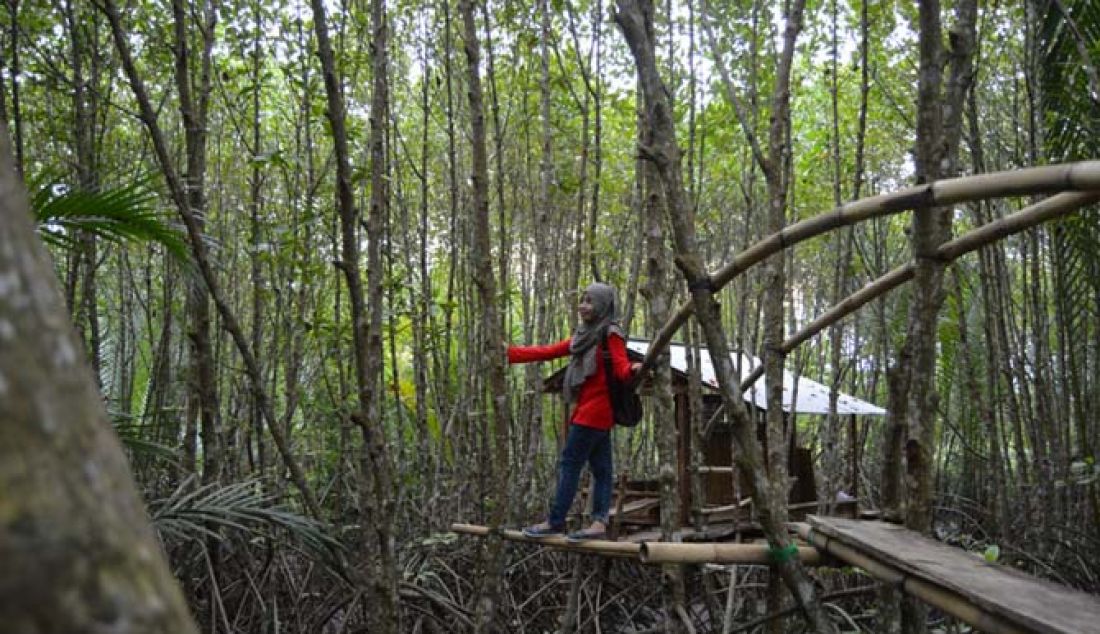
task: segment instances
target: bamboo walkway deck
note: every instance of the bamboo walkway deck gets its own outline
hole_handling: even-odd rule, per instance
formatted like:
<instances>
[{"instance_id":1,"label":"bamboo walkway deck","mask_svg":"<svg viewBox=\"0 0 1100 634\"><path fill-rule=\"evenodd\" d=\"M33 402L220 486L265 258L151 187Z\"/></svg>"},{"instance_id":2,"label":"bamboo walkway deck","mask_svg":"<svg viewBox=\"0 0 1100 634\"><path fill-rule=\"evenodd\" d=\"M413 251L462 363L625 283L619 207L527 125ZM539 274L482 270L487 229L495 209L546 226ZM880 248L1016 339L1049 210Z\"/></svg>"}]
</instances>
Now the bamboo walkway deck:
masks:
<instances>
[{"instance_id":1,"label":"bamboo walkway deck","mask_svg":"<svg viewBox=\"0 0 1100 634\"><path fill-rule=\"evenodd\" d=\"M1017 632L1051 634L1079 634L1100 632L1100 598L1057 584L1032 577L1014 569L987 561L893 524L829 517L809 516L809 529L801 528L800 533L821 550L862 568L884 581L898 584L906 591L953 614L985 632Z\"/></svg>"},{"instance_id":2,"label":"bamboo walkway deck","mask_svg":"<svg viewBox=\"0 0 1100 634\"><path fill-rule=\"evenodd\" d=\"M828 565L837 559L867 571L873 576L989 634L1100 634L1100 598L999 565L891 523L810 515L805 523L794 524L800 537L814 547L799 547L799 557L806 565ZM645 563L728 563L765 565L770 561L766 543L697 542L669 543L655 541L656 533L645 532L629 536L620 541L594 541L573 544L561 536L533 539L525 537L519 530L504 529L495 531L484 526L452 524L452 532L482 537L494 534L505 539L602 556L636 558Z\"/></svg>"}]
</instances>

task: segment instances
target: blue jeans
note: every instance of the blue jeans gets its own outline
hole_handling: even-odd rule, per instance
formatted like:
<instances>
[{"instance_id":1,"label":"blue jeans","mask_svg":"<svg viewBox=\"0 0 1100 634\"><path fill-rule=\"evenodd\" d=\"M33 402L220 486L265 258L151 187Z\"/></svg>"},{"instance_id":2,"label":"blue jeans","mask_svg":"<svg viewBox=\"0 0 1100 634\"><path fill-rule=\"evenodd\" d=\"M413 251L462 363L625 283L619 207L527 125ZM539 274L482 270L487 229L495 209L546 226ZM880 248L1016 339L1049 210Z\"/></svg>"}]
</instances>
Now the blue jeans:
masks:
<instances>
[{"instance_id":1,"label":"blue jeans","mask_svg":"<svg viewBox=\"0 0 1100 634\"><path fill-rule=\"evenodd\" d=\"M567 514L571 506L577 489L582 468L587 461L593 478L592 493L593 504L592 511L592 520L607 523L612 487L612 451L609 431L599 430L571 423L560 461L559 474L555 499L548 518L549 524L554 527L564 527Z\"/></svg>"}]
</instances>

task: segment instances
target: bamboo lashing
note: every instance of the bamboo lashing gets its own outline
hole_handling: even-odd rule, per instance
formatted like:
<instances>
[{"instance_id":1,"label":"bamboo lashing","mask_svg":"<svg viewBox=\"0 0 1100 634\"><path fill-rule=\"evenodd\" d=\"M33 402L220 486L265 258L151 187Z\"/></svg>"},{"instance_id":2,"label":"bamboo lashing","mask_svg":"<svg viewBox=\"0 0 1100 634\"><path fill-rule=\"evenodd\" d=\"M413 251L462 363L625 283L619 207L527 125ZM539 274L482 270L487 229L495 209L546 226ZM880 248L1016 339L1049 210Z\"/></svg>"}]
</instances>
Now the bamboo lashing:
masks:
<instances>
[{"instance_id":1,"label":"bamboo lashing","mask_svg":"<svg viewBox=\"0 0 1100 634\"><path fill-rule=\"evenodd\" d=\"M699 466L692 469L696 472L702 474L731 474L735 472L736 468L731 466Z\"/></svg>"}]
</instances>

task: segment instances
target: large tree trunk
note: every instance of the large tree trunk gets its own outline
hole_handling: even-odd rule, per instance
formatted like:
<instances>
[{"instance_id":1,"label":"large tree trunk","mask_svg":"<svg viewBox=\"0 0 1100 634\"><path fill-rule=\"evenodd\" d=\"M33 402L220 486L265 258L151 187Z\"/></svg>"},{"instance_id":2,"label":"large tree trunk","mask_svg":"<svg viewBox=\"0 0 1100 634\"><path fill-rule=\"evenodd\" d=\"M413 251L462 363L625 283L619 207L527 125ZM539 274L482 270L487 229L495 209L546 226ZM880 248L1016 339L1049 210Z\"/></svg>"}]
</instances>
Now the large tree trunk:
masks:
<instances>
[{"instance_id":1,"label":"large tree trunk","mask_svg":"<svg viewBox=\"0 0 1100 634\"><path fill-rule=\"evenodd\" d=\"M6 130L0 132L0 422L0 562L0 621L6 631L67 634L87 631L189 633L196 631L152 529L74 331L66 318L66 311L48 256L35 237L24 191L13 167Z\"/></svg>"},{"instance_id":2,"label":"large tree trunk","mask_svg":"<svg viewBox=\"0 0 1100 634\"><path fill-rule=\"evenodd\" d=\"M935 387L937 321L944 297L943 280L944 263L934 256L936 249L950 238L950 209L940 207L915 210L911 237L916 266L907 333L901 356L892 376L891 396L905 400L904 417L891 415L893 433L904 432L905 523L911 529L927 533L932 526L934 436L938 397ZM975 45L976 4L971 0L956 6L958 22L952 32L951 73L945 90L943 79L944 53L939 1L931 0L920 4L919 15L920 74L918 88L916 169L918 182L931 182L954 174L961 128L964 98L973 80L972 62ZM902 603L902 628L909 633L925 631L926 609L914 599L906 598Z\"/></svg>"}]
</instances>

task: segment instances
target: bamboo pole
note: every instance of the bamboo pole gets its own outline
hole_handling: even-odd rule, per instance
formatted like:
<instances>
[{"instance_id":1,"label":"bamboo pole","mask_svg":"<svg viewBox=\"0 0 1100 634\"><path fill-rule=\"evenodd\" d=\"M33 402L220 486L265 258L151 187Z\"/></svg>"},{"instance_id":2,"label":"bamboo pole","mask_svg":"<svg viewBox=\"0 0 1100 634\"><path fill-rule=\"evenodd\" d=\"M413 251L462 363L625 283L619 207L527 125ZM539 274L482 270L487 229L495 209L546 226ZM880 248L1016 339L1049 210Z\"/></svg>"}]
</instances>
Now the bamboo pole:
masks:
<instances>
[{"instance_id":1,"label":"bamboo pole","mask_svg":"<svg viewBox=\"0 0 1100 634\"><path fill-rule=\"evenodd\" d=\"M788 353L799 345L826 328L870 302L912 279L915 273L915 266L913 262L909 262L894 269L870 283L846 298L789 338L779 348L784 353Z\"/></svg>"},{"instance_id":2,"label":"bamboo pole","mask_svg":"<svg viewBox=\"0 0 1100 634\"><path fill-rule=\"evenodd\" d=\"M532 538L524 536L521 531L512 529L492 529L486 526L458 523L453 523L450 528L452 532L479 537L487 537L492 533L510 541L531 543L564 550L616 557L636 557L640 550L640 545L632 542L621 542L605 540L594 540L579 542L571 542L561 535L548 537Z\"/></svg>"},{"instance_id":3,"label":"bamboo pole","mask_svg":"<svg viewBox=\"0 0 1100 634\"><path fill-rule=\"evenodd\" d=\"M769 546L763 544L646 542L642 544L601 540L571 543L563 536L532 538L524 536L521 531L510 529L495 530L487 526L458 523L453 523L450 528L452 532L479 537L486 537L494 533L507 540L530 543L560 549L614 557L637 557L643 563L657 564L670 563L701 563L769 565L773 562L769 557ZM798 552L799 559L806 565L821 565L822 558L817 549L810 547L799 547Z\"/></svg>"},{"instance_id":4,"label":"bamboo pole","mask_svg":"<svg viewBox=\"0 0 1100 634\"><path fill-rule=\"evenodd\" d=\"M1065 192L1043 200L1030 206L986 224L940 246L936 253L938 257L948 260L952 260L1002 238L1073 212L1082 207L1100 200L1100 192L1090 191L1088 192Z\"/></svg>"},{"instance_id":5,"label":"bamboo pole","mask_svg":"<svg viewBox=\"0 0 1100 634\"><path fill-rule=\"evenodd\" d=\"M828 212L796 223L749 246L729 263L712 274L707 275L712 292L716 292L744 271L773 254L815 236L869 219L922 208L993 198L1032 195L1059 192L1094 192L1100 189L1100 161L1086 161L948 179L875 196L844 204ZM643 370L649 370L671 341L673 335L686 321L694 311L693 303L688 299L659 331L651 343L643 363Z\"/></svg>"},{"instance_id":6,"label":"bamboo pole","mask_svg":"<svg viewBox=\"0 0 1100 634\"><path fill-rule=\"evenodd\" d=\"M774 563L769 555L769 546L764 544L724 543L719 542L701 543L645 542L640 547L639 559L643 563L661 564L668 563L695 564L703 563L763 565ZM820 565L822 559L818 550L811 547L798 547L798 557L804 565Z\"/></svg>"},{"instance_id":7,"label":"bamboo pole","mask_svg":"<svg viewBox=\"0 0 1100 634\"><path fill-rule=\"evenodd\" d=\"M800 537L821 551L862 569L886 584L895 586L917 598L989 634L1026 634L1030 632L974 603L964 596L921 578L908 575L894 567L871 558L860 551L811 528L807 523L795 523L795 528Z\"/></svg>"},{"instance_id":8,"label":"bamboo pole","mask_svg":"<svg viewBox=\"0 0 1100 634\"><path fill-rule=\"evenodd\" d=\"M1100 200L1100 192L1065 192L1051 197L999 219L976 228L940 246L934 257L946 262L950 262L966 254L1002 238L1058 217L1064 216L1082 207ZM782 343L779 349L784 353L788 353L805 341L877 297L881 296L913 278L916 264L910 262L894 269L846 298ZM759 377L762 369L758 368L742 384L742 389L746 391Z\"/></svg>"}]
</instances>

